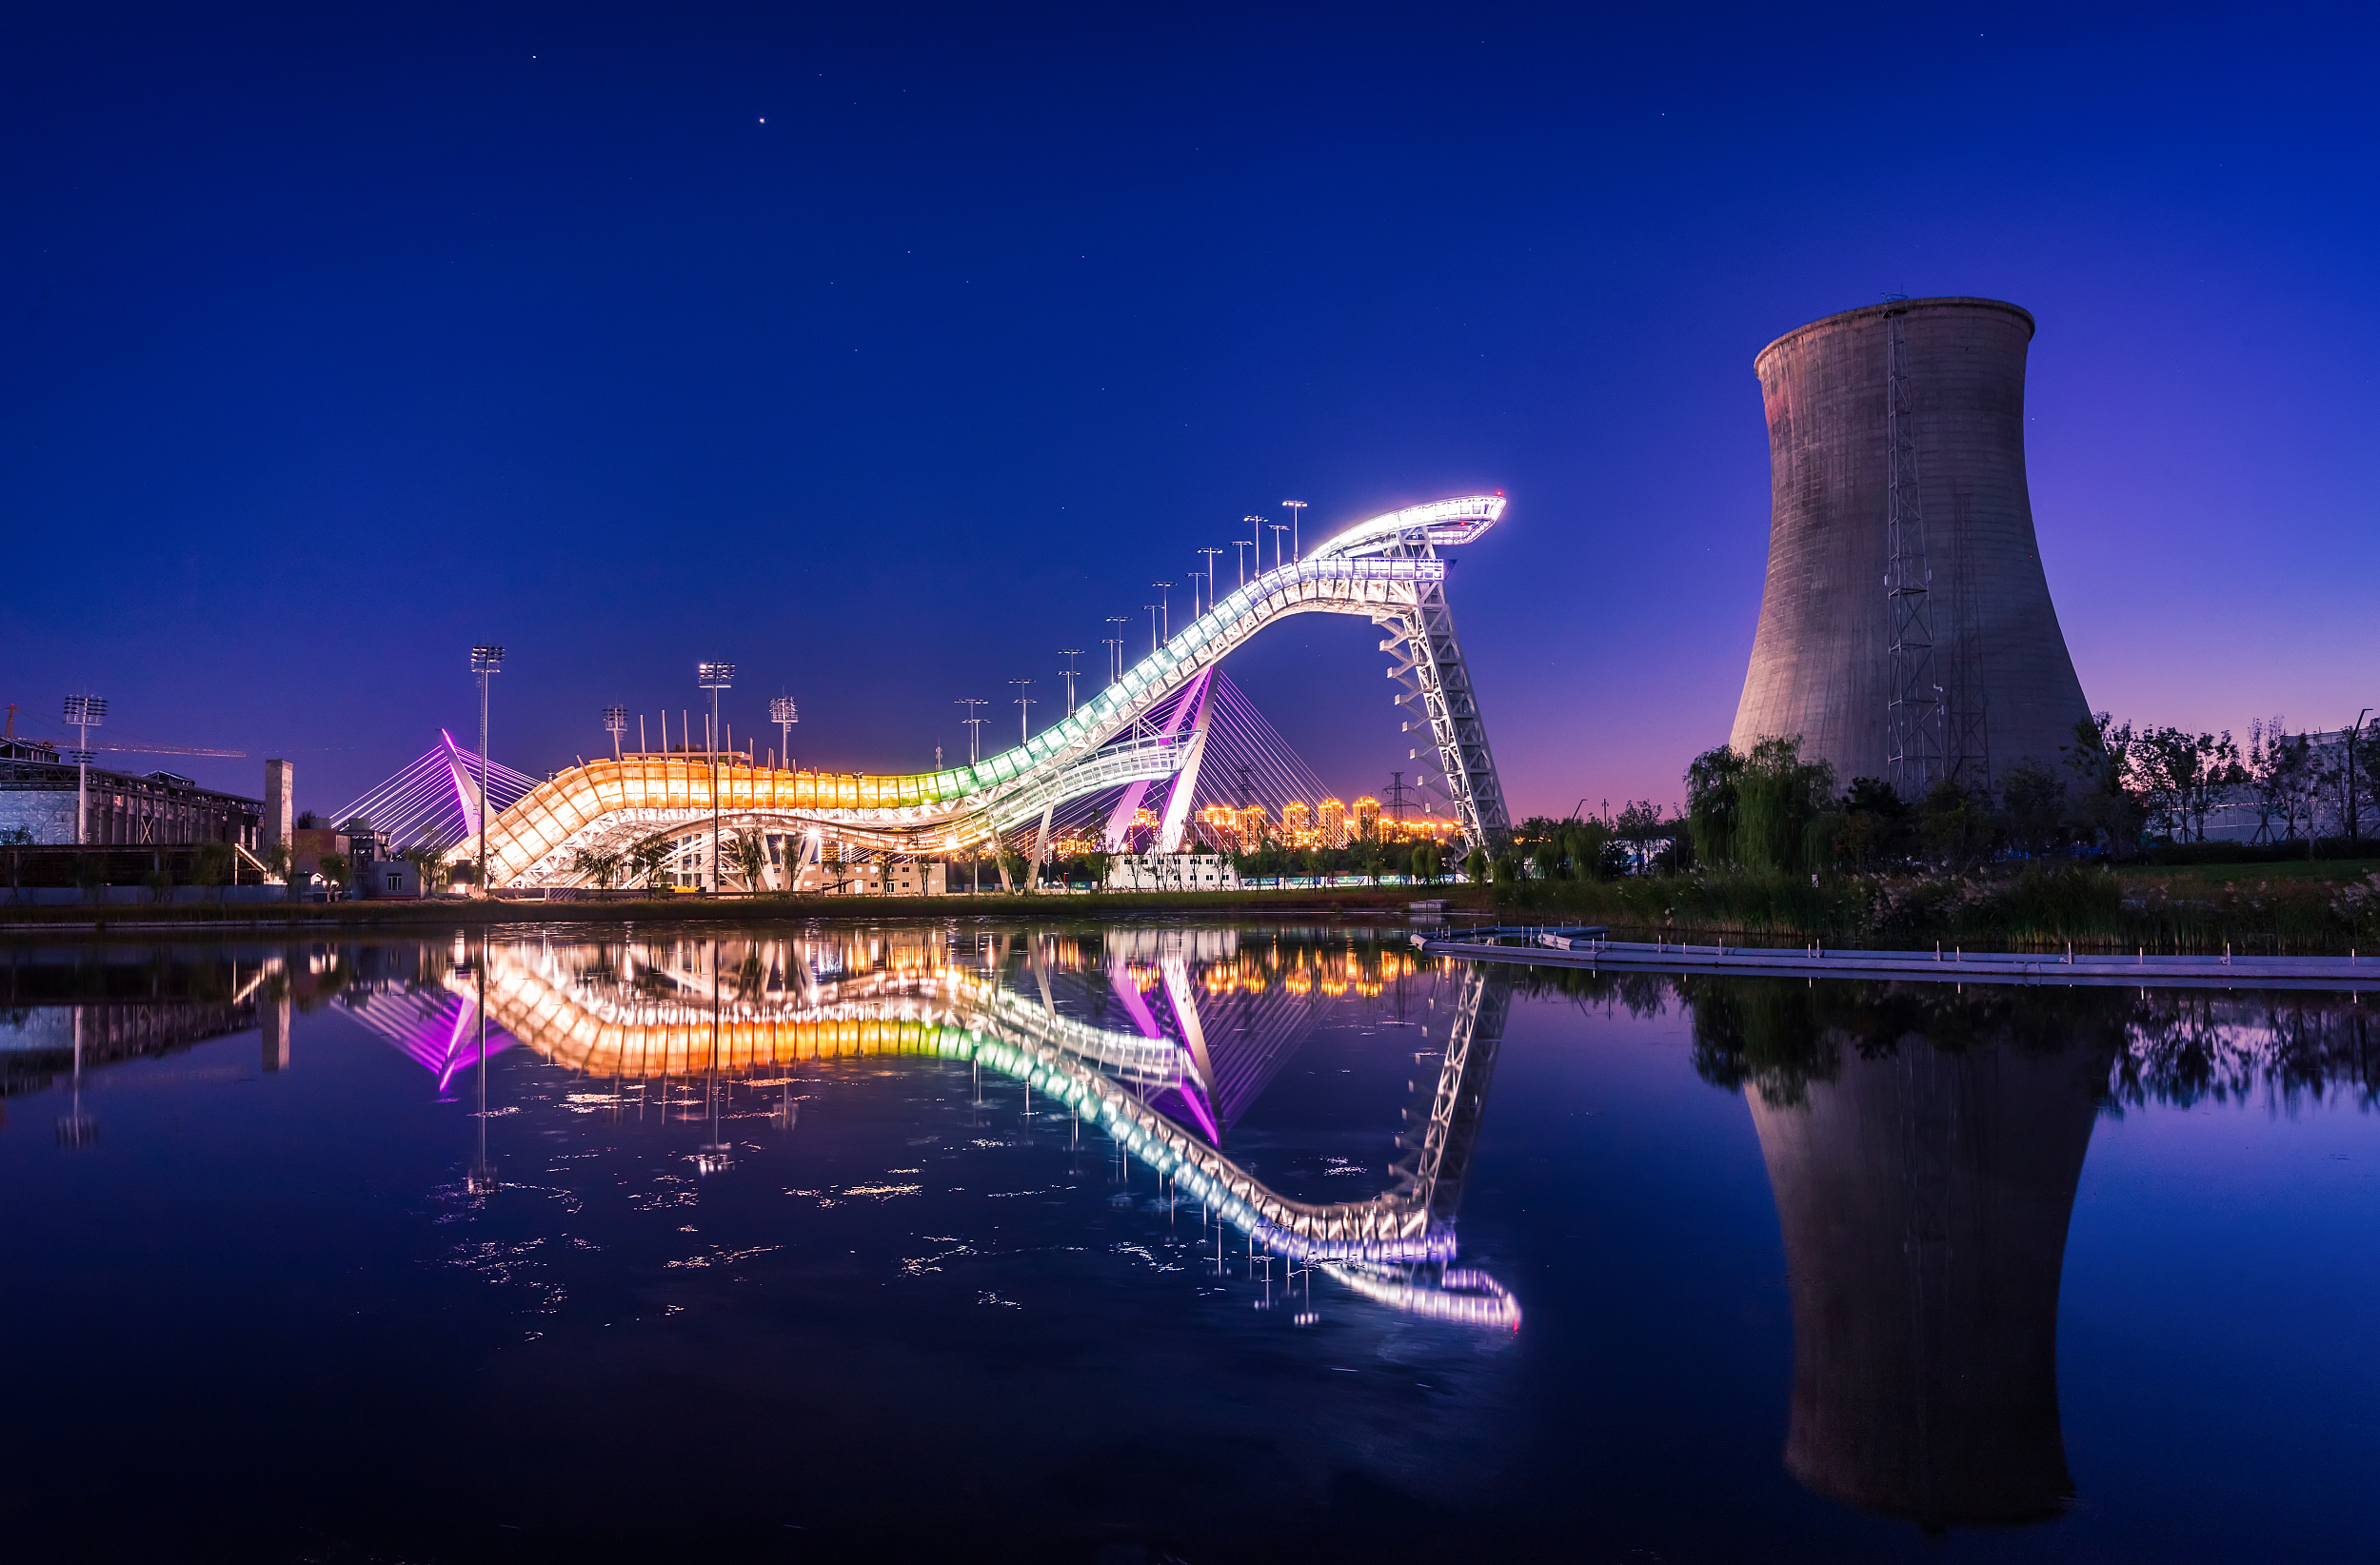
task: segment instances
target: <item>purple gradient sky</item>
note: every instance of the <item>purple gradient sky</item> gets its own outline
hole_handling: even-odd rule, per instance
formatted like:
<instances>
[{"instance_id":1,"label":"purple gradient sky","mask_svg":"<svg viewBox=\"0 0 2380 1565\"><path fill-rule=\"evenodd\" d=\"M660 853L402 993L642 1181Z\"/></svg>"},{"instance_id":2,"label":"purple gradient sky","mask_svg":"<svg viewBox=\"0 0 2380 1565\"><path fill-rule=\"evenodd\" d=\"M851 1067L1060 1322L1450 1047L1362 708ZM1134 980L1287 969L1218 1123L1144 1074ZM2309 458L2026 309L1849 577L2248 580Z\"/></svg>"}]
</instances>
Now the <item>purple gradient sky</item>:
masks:
<instances>
[{"instance_id":1,"label":"purple gradient sky","mask_svg":"<svg viewBox=\"0 0 2380 1565\"><path fill-rule=\"evenodd\" d=\"M599 706L694 708L698 658L741 664L730 721L750 734L781 685L802 700L803 762L901 771L964 749L953 697L1057 696L1057 648L1090 647L1166 580L1286 495L1312 502L1307 535L1409 501L1502 487L1509 522L1460 558L1454 599L1516 816L1678 790L1683 763L1728 732L1753 632L1766 546L1767 456L1752 355L1793 326L1894 292L1999 296L2035 313L2029 423L2033 495L2052 585L2091 702L2138 720L2242 729L2257 714L2330 725L2380 700L2374 162L2369 12L1939 10L1390 10L727 8L136 9L16 8L0 49L0 520L5 689L47 733L69 688L109 695L117 734L248 749L256 759L176 766L253 794L267 753L298 761L301 805L328 811L474 716L466 647L505 641L495 754L535 771L600 748ZM1369 625L1313 618L1252 645L1231 671L1335 786L1376 789L1405 753Z\"/></svg>"}]
</instances>

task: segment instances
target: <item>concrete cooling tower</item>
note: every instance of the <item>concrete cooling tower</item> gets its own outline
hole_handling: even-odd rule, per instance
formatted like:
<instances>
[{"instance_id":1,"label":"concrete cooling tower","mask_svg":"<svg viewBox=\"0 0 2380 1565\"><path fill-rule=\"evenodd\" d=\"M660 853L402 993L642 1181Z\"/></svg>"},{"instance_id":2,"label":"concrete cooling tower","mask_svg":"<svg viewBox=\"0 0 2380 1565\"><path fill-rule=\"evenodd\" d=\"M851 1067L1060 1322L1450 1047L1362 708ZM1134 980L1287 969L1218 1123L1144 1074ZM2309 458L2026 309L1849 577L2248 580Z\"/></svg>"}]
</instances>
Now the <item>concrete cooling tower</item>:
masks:
<instances>
[{"instance_id":1,"label":"concrete cooling tower","mask_svg":"<svg viewBox=\"0 0 2380 1565\"><path fill-rule=\"evenodd\" d=\"M1772 526L1766 582L1755 645L1730 743L1741 749L1765 737L1799 735L1804 758L1829 761L1843 785L1859 776L1883 779L1913 799L1946 774L1983 786L2022 760L2056 768L2088 709L2049 594L2029 502L2023 439L2024 371L2033 318L2014 305L1968 297L1892 301L1819 320L1777 339L1757 355L1772 456Z\"/></svg>"}]
</instances>

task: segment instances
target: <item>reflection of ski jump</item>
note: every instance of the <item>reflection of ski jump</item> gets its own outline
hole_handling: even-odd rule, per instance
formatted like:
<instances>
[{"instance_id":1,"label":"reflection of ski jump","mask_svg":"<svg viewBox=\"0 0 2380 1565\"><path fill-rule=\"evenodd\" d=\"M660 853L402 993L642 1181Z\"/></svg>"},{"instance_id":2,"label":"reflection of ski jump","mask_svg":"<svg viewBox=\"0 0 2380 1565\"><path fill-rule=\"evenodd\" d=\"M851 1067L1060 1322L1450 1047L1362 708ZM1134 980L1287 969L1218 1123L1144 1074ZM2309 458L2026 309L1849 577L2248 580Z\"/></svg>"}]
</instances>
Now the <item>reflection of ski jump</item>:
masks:
<instances>
[{"instance_id":1,"label":"reflection of ski jump","mask_svg":"<svg viewBox=\"0 0 2380 1565\"><path fill-rule=\"evenodd\" d=\"M1437 1317L1517 1327L1520 1310L1505 1290L1477 1272L1442 1269L1456 1258L1455 1215L1509 1000L1509 987L1473 973L1465 979L1440 1069L1387 1191L1370 1200L1310 1204L1277 1194L1157 1104L1166 1093L1205 1101L1200 1060L1181 1040L1099 1029L960 967L875 972L769 992L727 968L715 982L704 968L654 966L589 981L549 947L490 947L486 969L489 1021L538 1054L596 1078L659 1078L716 1070L732 1074L800 1061L857 1057L918 1056L973 1062L1023 1081L1094 1126L1247 1237L1256 1249L1320 1267L1368 1298ZM1193 1025L1198 1007L1187 984L1172 997Z\"/></svg>"}]
</instances>

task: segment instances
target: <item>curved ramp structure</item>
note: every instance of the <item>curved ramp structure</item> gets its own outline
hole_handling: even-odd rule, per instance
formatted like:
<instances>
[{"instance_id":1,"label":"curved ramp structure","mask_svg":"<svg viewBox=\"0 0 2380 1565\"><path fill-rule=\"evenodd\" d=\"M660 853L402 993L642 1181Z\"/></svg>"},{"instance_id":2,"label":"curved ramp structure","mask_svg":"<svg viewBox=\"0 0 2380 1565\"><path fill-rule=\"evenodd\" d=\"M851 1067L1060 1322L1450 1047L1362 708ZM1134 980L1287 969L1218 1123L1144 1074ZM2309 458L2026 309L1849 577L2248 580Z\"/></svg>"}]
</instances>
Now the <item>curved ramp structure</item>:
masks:
<instances>
[{"instance_id":1,"label":"curved ramp structure","mask_svg":"<svg viewBox=\"0 0 2380 1565\"><path fill-rule=\"evenodd\" d=\"M1478 539L1501 518L1506 500L1490 495L1446 500L1378 517L1344 530L1303 559L1261 574L1214 605L1076 711L1017 747L974 764L925 774L877 776L768 769L708 754L640 755L583 764L545 782L492 820L487 832L488 882L517 887L578 885L577 853L616 851L637 842L710 823L715 799L722 827L822 835L866 850L937 854L964 851L1047 814L1063 802L1131 783L1172 779L1196 763L1198 733L1150 730L1151 721L1231 652L1269 625L1299 613L1362 615L1381 626L1407 733L1430 731L1438 783L1471 844L1498 845L1511 825L1475 694L1445 598L1447 563L1437 551ZM457 862L477 855L477 840L453 849Z\"/></svg>"}]
</instances>

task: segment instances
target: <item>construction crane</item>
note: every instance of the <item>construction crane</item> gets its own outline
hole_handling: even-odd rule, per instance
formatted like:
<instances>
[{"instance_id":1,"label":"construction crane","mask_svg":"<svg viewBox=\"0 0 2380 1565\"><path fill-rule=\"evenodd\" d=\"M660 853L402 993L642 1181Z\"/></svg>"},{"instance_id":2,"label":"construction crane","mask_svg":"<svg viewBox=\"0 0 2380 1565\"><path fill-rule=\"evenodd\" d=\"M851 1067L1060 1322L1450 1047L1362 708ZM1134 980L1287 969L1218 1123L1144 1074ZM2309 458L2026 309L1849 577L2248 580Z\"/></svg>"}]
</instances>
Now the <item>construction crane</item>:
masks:
<instances>
[{"instance_id":1,"label":"construction crane","mask_svg":"<svg viewBox=\"0 0 2380 1565\"><path fill-rule=\"evenodd\" d=\"M171 755L246 759L248 751L178 745L120 739L115 742L88 745L93 751L152 755ZM0 730L0 739L14 740L19 737L16 733L16 716L20 708L16 703L7 703L5 730ZM25 743L63 748L65 741L51 742L26 738Z\"/></svg>"}]
</instances>

